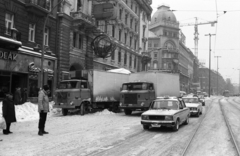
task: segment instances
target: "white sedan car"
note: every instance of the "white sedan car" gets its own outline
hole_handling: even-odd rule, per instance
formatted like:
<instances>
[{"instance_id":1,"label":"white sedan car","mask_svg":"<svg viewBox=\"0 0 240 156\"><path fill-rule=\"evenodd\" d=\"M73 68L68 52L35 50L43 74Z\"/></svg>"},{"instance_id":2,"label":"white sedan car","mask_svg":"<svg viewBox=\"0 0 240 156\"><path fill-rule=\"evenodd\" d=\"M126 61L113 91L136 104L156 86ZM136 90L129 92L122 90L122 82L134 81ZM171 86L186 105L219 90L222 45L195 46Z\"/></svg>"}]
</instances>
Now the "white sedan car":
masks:
<instances>
[{"instance_id":1,"label":"white sedan car","mask_svg":"<svg viewBox=\"0 0 240 156\"><path fill-rule=\"evenodd\" d=\"M190 114L192 115L196 115L198 117L202 114L203 110L202 108L202 104L199 100L198 97L185 97L181 98L183 99L186 105L190 110Z\"/></svg>"}]
</instances>

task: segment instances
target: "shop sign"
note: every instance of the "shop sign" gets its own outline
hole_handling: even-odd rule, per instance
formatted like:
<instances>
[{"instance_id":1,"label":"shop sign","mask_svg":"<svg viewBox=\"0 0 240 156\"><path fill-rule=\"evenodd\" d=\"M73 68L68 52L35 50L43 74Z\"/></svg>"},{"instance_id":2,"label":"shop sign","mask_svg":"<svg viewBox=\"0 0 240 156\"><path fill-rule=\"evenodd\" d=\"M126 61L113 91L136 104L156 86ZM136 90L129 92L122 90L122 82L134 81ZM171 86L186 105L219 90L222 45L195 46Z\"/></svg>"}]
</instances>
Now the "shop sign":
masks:
<instances>
[{"instance_id":1,"label":"shop sign","mask_svg":"<svg viewBox=\"0 0 240 156\"><path fill-rule=\"evenodd\" d=\"M12 61L16 61L17 57L17 53L16 53L9 51L4 51L0 50L0 59L8 60Z\"/></svg>"}]
</instances>

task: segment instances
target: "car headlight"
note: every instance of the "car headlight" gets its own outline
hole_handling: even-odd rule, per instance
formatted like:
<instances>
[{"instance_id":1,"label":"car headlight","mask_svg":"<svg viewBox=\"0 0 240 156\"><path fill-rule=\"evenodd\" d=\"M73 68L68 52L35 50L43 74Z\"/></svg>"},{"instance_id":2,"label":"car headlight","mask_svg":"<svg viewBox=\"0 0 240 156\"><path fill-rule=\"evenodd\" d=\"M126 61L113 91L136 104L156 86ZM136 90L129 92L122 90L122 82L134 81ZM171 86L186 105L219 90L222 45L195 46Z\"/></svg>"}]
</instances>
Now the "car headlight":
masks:
<instances>
[{"instance_id":1,"label":"car headlight","mask_svg":"<svg viewBox=\"0 0 240 156\"><path fill-rule=\"evenodd\" d=\"M142 120L149 120L149 116L145 115L143 115L141 116Z\"/></svg>"},{"instance_id":2,"label":"car headlight","mask_svg":"<svg viewBox=\"0 0 240 156\"><path fill-rule=\"evenodd\" d=\"M173 116L165 116L165 120L173 120Z\"/></svg>"},{"instance_id":3,"label":"car headlight","mask_svg":"<svg viewBox=\"0 0 240 156\"><path fill-rule=\"evenodd\" d=\"M141 106L144 106L144 102L143 103L142 101Z\"/></svg>"},{"instance_id":4,"label":"car headlight","mask_svg":"<svg viewBox=\"0 0 240 156\"><path fill-rule=\"evenodd\" d=\"M118 104L121 106L122 106L122 103Z\"/></svg>"},{"instance_id":5,"label":"car headlight","mask_svg":"<svg viewBox=\"0 0 240 156\"><path fill-rule=\"evenodd\" d=\"M75 103L72 101L71 100L70 105L73 105Z\"/></svg>"}]
</instances>

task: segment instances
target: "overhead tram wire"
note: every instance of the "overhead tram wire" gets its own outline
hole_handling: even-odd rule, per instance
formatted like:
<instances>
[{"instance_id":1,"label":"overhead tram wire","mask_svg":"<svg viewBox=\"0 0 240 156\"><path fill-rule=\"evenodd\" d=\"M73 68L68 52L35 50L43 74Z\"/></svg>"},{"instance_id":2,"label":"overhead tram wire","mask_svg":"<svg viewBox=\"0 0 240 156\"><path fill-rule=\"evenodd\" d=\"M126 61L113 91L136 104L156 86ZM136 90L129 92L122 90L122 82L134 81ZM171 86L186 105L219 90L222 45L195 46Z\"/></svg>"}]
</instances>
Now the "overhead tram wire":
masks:
<instances>
[{"instance_id":1,"label":"overhead tram wire","mask_svg":"<svg viewBox=\"0 0 240 156\"><path fill-rule=\"evenodd\" d=\"M216 36L214 42L214 53L213 51L215 57L216 44L217 36L218 36L217 32L218 22L218 13L217 0L215 0L216 12L216 18L217 24L216 22L215 32Z\"/></svg>"}]
</instances>

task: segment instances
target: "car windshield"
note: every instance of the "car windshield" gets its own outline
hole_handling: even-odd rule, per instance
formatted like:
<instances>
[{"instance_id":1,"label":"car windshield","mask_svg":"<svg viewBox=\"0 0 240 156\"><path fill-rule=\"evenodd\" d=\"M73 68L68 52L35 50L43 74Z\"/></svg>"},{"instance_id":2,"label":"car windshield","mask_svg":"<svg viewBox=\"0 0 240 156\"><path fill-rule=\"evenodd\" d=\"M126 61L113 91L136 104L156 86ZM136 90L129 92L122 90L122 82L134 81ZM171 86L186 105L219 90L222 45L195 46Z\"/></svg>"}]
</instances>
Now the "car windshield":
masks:
<instances>
[{"instance_id":1,"label":"car windshield","mask_svg":"<svg viewBox=\"0 0 240 156\"><path fill-rule=\"evenodd\" d=\"M59 86L57 87L60 89L72 89L77 88L77 85L78 81L66 81L64 82L60 82Z\"/></svg>"},{"instance_id":2,"label":"car windshield","mask_svg":"<svg viewBox=\"0 0 240 156\"><path fill-rule=\"evenodd\" d=\"M154 101L154 102L151 107L151 109L170 109L177 110L178 108L178 101L164 100L160 100L162 101Z\"/></svg>"},{"instance_id":3,"label":"car windshield","mask_svg":"<svg viewBox=\"0 0 240 156\"><path fill-rule=\"evenodd\" d=\"M197 103L198 101L198 99L196 98L183 98L184 102L187 103Z\"/></svg>"}]
</instances>

